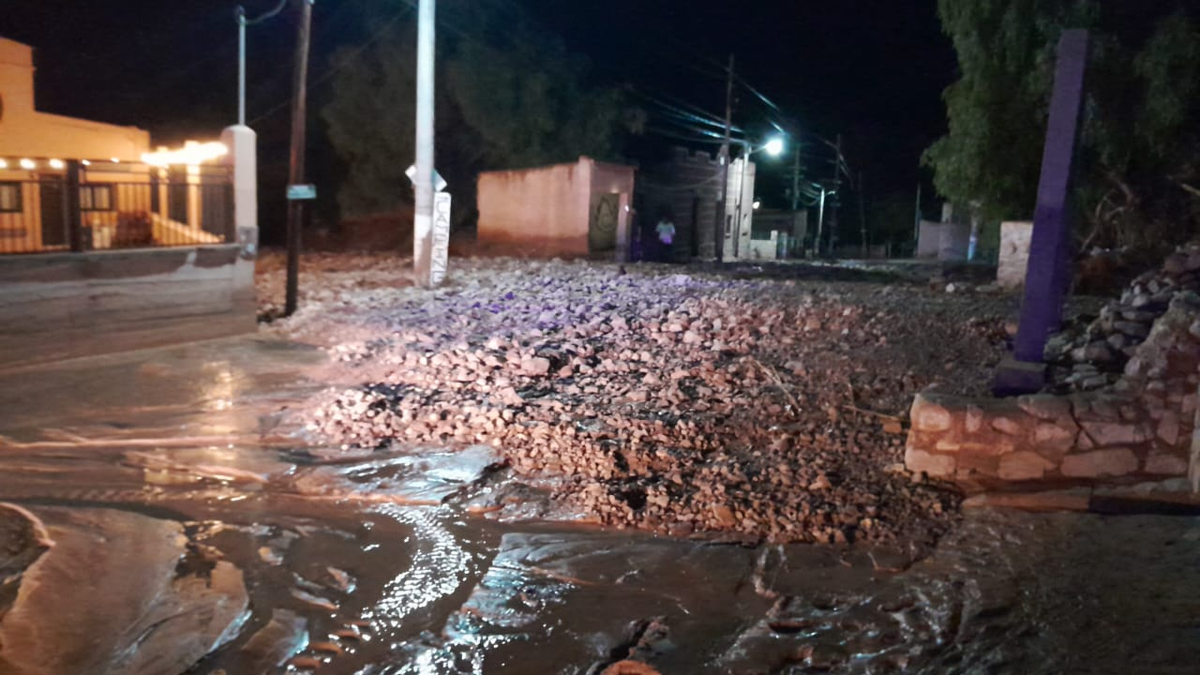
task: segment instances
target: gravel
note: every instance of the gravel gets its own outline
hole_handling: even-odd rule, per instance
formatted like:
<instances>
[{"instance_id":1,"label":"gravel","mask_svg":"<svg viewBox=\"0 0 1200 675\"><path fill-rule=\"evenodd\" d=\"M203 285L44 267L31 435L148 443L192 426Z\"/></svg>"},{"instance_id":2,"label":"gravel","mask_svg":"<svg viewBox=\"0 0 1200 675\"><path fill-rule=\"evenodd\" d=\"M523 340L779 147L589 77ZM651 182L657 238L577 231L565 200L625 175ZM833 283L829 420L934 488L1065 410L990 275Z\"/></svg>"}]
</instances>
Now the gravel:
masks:
<instances>
[{"instance_id":1,"label":"gravel","mask_svg":"<svg viewBox=\"0 0 1200 675\"><path fill-rule=\"evenodd\" d=\"M607 526L639 528L677 536L710 535L750 540L900 544L932 542L954 524L960 496L952 487L909 474L902 467L908 408L915 393L929 387L959 395L983 395L1006 345L1006 320L1016 303L1012 297L947 294L918 286L789 279L777 270L758 279L670 266L502 259L454 260L448 284L432 292L412 287L408 261L386 255L307 255L302 265L300 311L291 318L274 320L263 330L327 347L337 365L329 380L346 383L313 399L302 413L315 441L349 454L400 447L483 444L494 446L518 478L552 485L556 500ZM283 288L281 258L269 255L260 261L259 288L263 318L277 316Z\"/></svg>"}]
</instances>

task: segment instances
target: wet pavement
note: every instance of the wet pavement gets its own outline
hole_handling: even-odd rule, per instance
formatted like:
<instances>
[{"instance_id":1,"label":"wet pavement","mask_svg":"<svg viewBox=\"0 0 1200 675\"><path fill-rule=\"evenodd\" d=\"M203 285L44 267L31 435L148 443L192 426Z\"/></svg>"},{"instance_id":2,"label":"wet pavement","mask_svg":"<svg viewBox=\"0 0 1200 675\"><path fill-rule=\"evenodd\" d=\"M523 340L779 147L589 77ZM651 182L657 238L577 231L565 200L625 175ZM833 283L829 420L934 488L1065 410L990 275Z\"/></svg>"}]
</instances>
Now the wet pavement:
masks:
<instances>
[{"instance_id":1,"label":"wet pavement","mask_svg":"<svg viewBox=\"0 0 1200 675\"><path fill-rule=\"evenodd\" d=\"M486 447L424 449L345 460L322 460L288 424L287 407L321 389L322 352L302 346L246 337L0 374L0 498L29 511L57 544L26 569L19 589L0 584L0 673L528 673L654 672L634 665L645 662L661 673L1186 673L1200 661L1200 519L972 510L929 557L914 561L906 551L804 546L766 547L677 539L576 525L547 503L538 485L516 485ZM0 564L0 582L13 575Z\"/></svg>"}]
</instances>

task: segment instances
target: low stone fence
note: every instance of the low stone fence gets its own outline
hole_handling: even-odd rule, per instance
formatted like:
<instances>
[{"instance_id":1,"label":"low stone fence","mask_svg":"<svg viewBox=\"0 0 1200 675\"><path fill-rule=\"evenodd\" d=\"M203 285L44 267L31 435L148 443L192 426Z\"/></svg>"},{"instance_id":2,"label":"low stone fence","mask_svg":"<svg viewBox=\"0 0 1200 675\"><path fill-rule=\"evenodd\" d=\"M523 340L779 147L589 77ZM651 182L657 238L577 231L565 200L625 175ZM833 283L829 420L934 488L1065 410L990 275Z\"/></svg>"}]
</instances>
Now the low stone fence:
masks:
<instances>
[{"instance_id":1,"label":"low stone fence","mask_svg":"<svg viewBox=\"0 0 1200 675\"><path fill-rule=\"evenodd\" d=\"M1168 310L1155 324L1145 342L1137 347L1120 380L1110 388L1061 396L1039 394L1007 399L971 399L927 393L917 396L911 411L911 427L906 450L906 467L915 472L924 472L932 477L986 485L995 482L1051 480L1067 481L1160 480L1192 474L1194 489L1200 476L1200 439L1192 439L1197 426L1197 385L1200 381L1200 296L1183 292L1173 299Z\"/></svg>"},{"instance_id":2,"label":"low stone fence","mask_svg":"<svg viewBox=\"0 0 1200 675\"><path fill-rule=\"evenodd\" d=\"M254 258L239 244L211 246L76 253L35 254L0 258L0 368L236 335L256 330L256 305L253 278Z\"/></svg>"}]
</instances>

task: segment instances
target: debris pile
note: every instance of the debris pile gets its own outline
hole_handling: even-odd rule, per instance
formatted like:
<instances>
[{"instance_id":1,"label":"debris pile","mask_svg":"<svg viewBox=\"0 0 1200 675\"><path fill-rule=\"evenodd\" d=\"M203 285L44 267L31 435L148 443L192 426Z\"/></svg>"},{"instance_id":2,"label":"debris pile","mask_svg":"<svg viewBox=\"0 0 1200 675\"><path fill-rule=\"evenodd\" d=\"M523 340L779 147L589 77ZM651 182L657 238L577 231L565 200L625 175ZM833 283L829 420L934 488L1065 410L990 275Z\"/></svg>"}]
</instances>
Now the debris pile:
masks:
<instances>
[{"instance_id":1,"label":"debris pile","mask_svg":"<svg viewBox=\"0 0 1200 675\"><path fill-rule=\"evenodd\" d=\"M979 305L916 288L747 280L665 273L666 268L624 268L603 264L499 260L463 262L448 285L435 291L342 283L327 303L308 301L297 315L272 327L289 335L324 339L346 377L363 384L326 393L307 410L309 430L348 454L399 445L488 444L498 449L519 477L553 486L557 498L609 526L641 528L671 534L716 533L781 541L836 542L934 538L947 527L955 514L958 494L903 471L904 419L912 394L932 384L963 394L983 392L1003 349L1003 319L978 315ZM349 261L366 278L378 278L380 266Z\"/></svg>"},{"instance_id":2,"label":"debris pile","mask_svg":"<svg viewBox=\"0 0 1200 675\"><path fill-rule=\"evenodd\" d=\"M1064 391L1085 391L1105 388L1116 382L1138 346L1146 340L1155 321L1165 313L1176 294L1187 291L1200 291L1200 241L1186 245L1166 258L1161 268L1140 275L1123 291L1119 300L1114 300L1103 307L1096 318L1085 326L1070 327L1049 340L1045 349L1045 360L1057 366L1051 373L1057 389Z\"/></svg>"}]
</instances>

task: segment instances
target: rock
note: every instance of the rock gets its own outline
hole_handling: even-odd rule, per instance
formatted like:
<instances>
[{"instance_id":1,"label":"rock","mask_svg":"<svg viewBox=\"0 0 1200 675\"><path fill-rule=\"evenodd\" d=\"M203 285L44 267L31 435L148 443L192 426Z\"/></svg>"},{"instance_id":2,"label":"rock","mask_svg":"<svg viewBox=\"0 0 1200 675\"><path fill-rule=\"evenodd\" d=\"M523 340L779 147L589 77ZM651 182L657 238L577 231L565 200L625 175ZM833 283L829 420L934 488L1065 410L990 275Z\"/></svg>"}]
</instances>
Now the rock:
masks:
<instances>
[{"instance_id":1,"label":"rock","mask_svg":"<svg viewBox=\"0 0 1200 675\"><path fill-rule=\"evenodd\" d=\"M924 473L932 477L948 477L953 474L956 466L956 458L950 455L932 454L918 449L908 448L905 454L905 465L908 470L914 473Z\"/></svg>"},{"instance_id":2,"label":"rock","mask_svg":"<svg viewBox=\"0 0 1200 675\"><path fill-rule=\"evenodd\" d=\"M1084 349L1083 354L1084 360L1092 362L1104 363L1111 362L1114 358L1112 351L1106 341L1096 341L1088 344Z\"/></svg>"},{"instance_id":3,"label":"rock","mask_svg":"<svg viewBox=\"0 0 1200 675\"><path fill-rule=\"evenodd\" d=\"M1055 466L1036 452L1018 451L1001 456L999 464L998 474L1001 479L1016 481L1042 479L1046 471Z\"/></svg>"},{"instance_id":4,"label":"rock","mask_svg":"<svg viewBox=\"0 0 1200 675\"><path fill-rule=\"evenodd\" d=\"M949 430L953 422L953 418L947 409L931 401L924 394L919 394L914 401L910 415L915 429L927 432L937 432Z\"/></svg>"},{"instance_id":5,"label":"rock","mask_svg":"<svg viewBox=\"0 0 1200 675\"><path fill-rule=\"evenodd\" d=\"M549 359L542 357L525 358L521 362L521 370L523 374L531 376L543 376L548 374L552 365Z\"/></svg>"},{"instance_id":6,"label":"rock","mask_svg":"<svg viewBox=\"0 0 1200 675\"><path fill-rule=\"evenodd\" d=\"M1020 423L1013 419L1001 416L993 419L991 423L992 428L1008 436L1019 436L1024 434L1025 429Z\"/></svg>"},{"instance_id":7,"label":"rock","mask_svg":"<svg viewBox=\"0 0 1200 675\"><path fill-rule=\"evenodd\" d=\"M1053 421L1071 416L1071 404L1069 399L1046 394L1024 395L1017 398L1018 405L1024 412L1037 418L1043 420Z\"/></svg>"},{"instance_id":8,"label":"rock","mask_svg":"<svg viewBox=\"0 0 1200 675\"><path fill-rule=\"evenodd\" d=\"M1106 476L1122 476L1138 471L1139 464L1136 456L1130 449L1116 449L1098 450L1084 453L1067 455L1061 463L1060 470L1063 476L1077 478L1094 478Z\"/></svg>"},{"instance_id":9,"label":"rock","mask_svg":"<svg viewBox=\"0 0 1200 675\"><path fill-rule=\"evenodd\" d=\"M1147 457L1144 469L1145 473L1158 475L1181 476L1188 476L1189 466L1188 460L1179 454L1167 452L1154 452Z\"/></svg>"},{"instance_id":10,"label":"rock","mask_svg":"<svg viewBox=\"0 0 1200 675\"><path fill-rule=\"evenodd\" d=\"M1114 328L1121 333L1132 338L1144 338L1149 335L1150 331L1149 327L1142 323L1127 321L1118 321L1114 323Z\"/></svg>"},{"instance_id":11,"label":"rock","mask_svg":"<svg viewBox=\"0 0 1200 675\"><path fill-rule=\"evenodd\" d=\"M1169 275L1178 276L1188 271L1188 256L1180 252L1176 252L1167 256L1162 267L1163 271Z\"/></svg>"},{"instance_id":12,"label":"rock","mask_svg":"<svg viewBox=\"0 0 1200 675\"><path fill-rule=\"evenodd\" d=\"M1083 420L1081 424L1084 431L1098 447L1139 444L1149 440L1151 436L1144 425L1136 423L1127 423L1116 421L1089 421Z\"/></svg>"}]
</instances>

